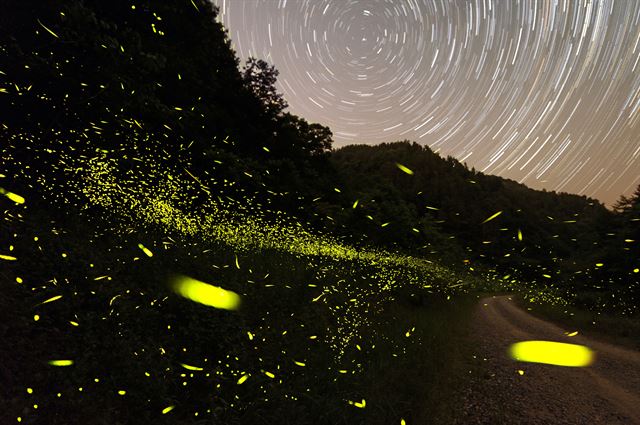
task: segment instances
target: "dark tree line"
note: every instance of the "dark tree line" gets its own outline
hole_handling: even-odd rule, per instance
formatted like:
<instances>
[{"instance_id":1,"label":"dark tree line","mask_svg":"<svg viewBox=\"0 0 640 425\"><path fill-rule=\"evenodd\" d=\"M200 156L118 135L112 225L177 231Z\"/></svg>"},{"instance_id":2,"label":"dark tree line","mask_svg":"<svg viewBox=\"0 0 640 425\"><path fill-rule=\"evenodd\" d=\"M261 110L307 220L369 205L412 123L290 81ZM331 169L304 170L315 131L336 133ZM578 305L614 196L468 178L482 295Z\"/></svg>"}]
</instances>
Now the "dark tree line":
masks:
<instances>
[{"instance_id":1,"label":"dark tree line","mask_svg":"<svg viewBox=\"0 0 640 425\"><path fill-rule=\"evenodd\" d=\"M638 295L639 267L640 187L631 198L622 198L613 212L596 200L572 194L533 190L514 181L478 172L450 157L444 158L427 147L405 141L374 146L364 145L348 146L332 152L331 161L340 193L331 193L317 203L317 220L322 221L333 230L356 240L397 248L419 255L467 267L481 265L503 276L515 276L546 285L571 285L578 290L598 288L604 291L615 289L633 290ZM405 166L414 171L412 175L403 172L397 164ZM489 217L499 212L498 216L486 222Z\"/></svg>"}]
</instances>

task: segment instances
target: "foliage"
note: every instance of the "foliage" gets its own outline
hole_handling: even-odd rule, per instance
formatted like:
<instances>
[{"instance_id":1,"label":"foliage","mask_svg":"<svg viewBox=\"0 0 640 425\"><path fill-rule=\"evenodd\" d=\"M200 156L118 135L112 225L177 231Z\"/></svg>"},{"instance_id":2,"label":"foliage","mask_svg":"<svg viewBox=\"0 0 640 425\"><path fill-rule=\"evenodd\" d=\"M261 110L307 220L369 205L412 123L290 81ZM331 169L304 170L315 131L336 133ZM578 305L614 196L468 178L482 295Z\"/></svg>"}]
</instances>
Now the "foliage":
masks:
<instances>
[{"instance_id":1,"label":"foliage","mask_svg":"<svg viewBox=\"0 0 640 425\"><path fill-rule=\"evenodd\" d=\"M638 192L630 199L623 198L616 213L609 211L599 202L584 196L533 190L516 182L476 171L450 157L444 158L429 148L404 141L373 146L363 145L346 146L333 152L331 160L341 192L328 195L317 211L332 218L324 220L334 231L439 261L443 261L453 267L484 268L503 276L514 276L530 282L536 287L559 286L575 296L594 288L617 293L614 302L602 302L590 308L611 308L629 313L636 310L633 306L640 293L638 267Z\"/></svg>"},{"instance_id":2,"label":"foliage","mask_svg":"<svg viewBox=\"0 0 640 425\"><path fill-rule=\"evenodd\" d=\"M159 423L198 423L209 420L225 423L377 423L380 405L361 410L353 404L365 398L402 407L412 395L408 394L390 401L376 399L381 390L372 384L371 360L414 362L404 357L408 345L425 343L432 330L420 328L412 339L405 334L422 323L411 323L410 315L394 323L400 327L390 332L384 312L401 297L436 293L451 296L460 290L448 286L460 280L454 272L423 260L374 249L354 249L330 235L313 233L285 214L264 218L262 208L246 196L239 202L220 195L203 198L198 195L227 187L212 179L192 174L189 161L159 155L153 140L132 132L132 140L116 152L92 151L68 138L49 152L38 152L39 141L24 137L11 139L4 153L11 159L26 151L48 154L42 166L15 167L15 177L23 182L25 201L17 204L9 198L1 198L5 211L2 246L9 246L9 265L3 269L2 334L16 342L10 350L0 350L0 357L8 372L3 423L18 417L27 423L68 423L72 417L80 422L125 423L136 421ZM237 311L219 311L176 297L168 283L174 274L193 276L239 294L242 308ZM445 372L421 360L421 374L438 377ZM57 368L52 360L71 360L69 367ZM57 180L55 169L67 178Z\"/></svg>"},{"instance_id":3,"label":"foliage","mask_svg":"<svg viewBox=\"0 0 640 425\"><path fill-rule=\"evenodd\" d=\"M166 151L188 150L196 160L192 163L198 172L211 172L213 158L203 158L207 151L224 150L243 159L246 171L253 175L251 167L268 160L288 164L300 178L299 185L304 186L314 173L305 170L321 166L315 158L331 147L331 132L326 128L290 114L281 114L287 105L275 87L277 70L266 62L250 58L243 72L238 69L239 61L231 47L226 31L217 20L218 10L208 1L153 2L148 0L133 4L127 1L66 0L60 3L10 0L3 14L0 47L4 60L0 75L2 91L0 107L10 113L2 117L4 128L15 134L25 130L32 132L44 129L70 130L84 135L88 144L107 149L117 149L131 127L161 136ZM282 180L272 177L269 182L271 189L278 189ZM51 141L44 139L40 141L45 147ZM264 167L256 166L255 172L264 171Z\"/></svg>"},{"instance_id":4,"label":"foliage","mask_svg":"<svg viewBox=\"0 0 640 425\"><path fill-rule=\"evenodd\" d=\"M275 117L281 113L288 106L282 95L278 93L275 86L279 73L274 66L269 64L263 60L250 57L247 61L242 71L242 76L244 83L261 102L267 115L271 117Z\"/></svg>"}]
</instances>

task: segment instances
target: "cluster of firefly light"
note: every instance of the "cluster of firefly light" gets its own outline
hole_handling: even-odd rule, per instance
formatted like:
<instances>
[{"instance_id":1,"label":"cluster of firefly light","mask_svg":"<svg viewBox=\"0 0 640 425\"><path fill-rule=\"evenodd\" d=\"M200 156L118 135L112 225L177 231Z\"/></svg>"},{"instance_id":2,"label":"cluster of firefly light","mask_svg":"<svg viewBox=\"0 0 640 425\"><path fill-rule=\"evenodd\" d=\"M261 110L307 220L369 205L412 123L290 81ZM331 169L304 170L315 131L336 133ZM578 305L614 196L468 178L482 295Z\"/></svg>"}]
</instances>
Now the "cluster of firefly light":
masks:
<instances>
[{"instance_id":1,"label":"cluster of firefly light","mask_svg":"<svg viewBox=\"0 0 640 425\"><path fill-rule=\"evenodd\" d=\"M296 335L296 325L314 332L304 338L310 349L321 344L333 355L321 367L330 367L337 375L334 380L362 372L367 354L382 344L391 344L396 355L406 352L402 344L415 343L408 329L400 329L397 336L377 334L378 316L402 287L452 294L462 288L461 281L454 272L428 261L372 248L358 250L339 241L332 236L306 230L304 226L283 214L278 221L268 221L250 198L234 201L212 196L199 205L196 201L198 191L211 192L215 182L197 178L185 164L154 155L149 151L135 148L140 141L132 141L133 148L113 150L90 148L80 155L73 142L54 133L46 134L55 149L38 149L33 137L23 135L13 138L7 150L8 161L14 160L12 148L28 150L36 164L40 159L45 165L42 169L25 163L12 170L31 186L48 191L47 201L59 207L82 210L87 217L97 214L104 216L100 231L119 236L122 249L128 246L138 252L133 261L140 262L158 255L171 256L173 246L182 244L202 261L214 262L213 268L249 274L246 284L239 285L236 278L227 283L220 277L215 283L202 281L186 275L178 275L166 283L174 293L189 300L222 310L242 310L242 306L275 291L283 291L283 300L301 282L269 282L266 275L256 277L251 265L258 257L278 252L311 271L310 280L305 286L309 315L302 323L277 319L277 313L265 305L260 325L244 330L249 344L278 345L275 335ZM286 381L284 365L276 364L269 368L235 362L231 356L215 367L227 366L227 371L211 371L212 377L233 376L237 386L255 382L265 400L270 398L268 385L255 379L256 372L269 380ZM127 277L109 270L96 270L91 263L87 277L87 285L98 282L108 285L115 279ZM66 302L57 285L45 285L37 290L48 297L40 306ZM189 372L180 375L180 379L209 370L205 357L195 366L186 361L180 365ZM117 311L122 301L137 293L136 287L110 296L109 307ZM3 188L3 195L23 208L28 207L30 201ZM51 366L73 366L77 362L74 358L48 359ZM314 356L293 358L291 362L299 368L307 367ZM282 397L296 399L306 389L292 388ZM27 261L31 255L3 256L6 261ZM365 408L366 400L344 400L355 408ZM166 297L153 296L152 305L159 307L166 301ZM233 254L231 264L224 264L225 252ZM308 321L318 322L319 316L326 325L321 329ZM122 267L131 261L121 256L117 262ZM46 326L38 315L33 326ZM92 236L87 242L86 250L93 251ZM72 326L89 325L74 318ZM119 396L129 394L126 389L117 389ZM74 252L65 252L63 258L74 257ZM171 405L162 411L167 414L175 407ZM17 213L28 217L28 208ZM291 306L292 315L302 306ZM142 143L148 146L154 143L146 138ZM242 409L241 403L231 403L237 408ZM17 283L25 285L21 276Z\"/></svg>"}]
</instances>

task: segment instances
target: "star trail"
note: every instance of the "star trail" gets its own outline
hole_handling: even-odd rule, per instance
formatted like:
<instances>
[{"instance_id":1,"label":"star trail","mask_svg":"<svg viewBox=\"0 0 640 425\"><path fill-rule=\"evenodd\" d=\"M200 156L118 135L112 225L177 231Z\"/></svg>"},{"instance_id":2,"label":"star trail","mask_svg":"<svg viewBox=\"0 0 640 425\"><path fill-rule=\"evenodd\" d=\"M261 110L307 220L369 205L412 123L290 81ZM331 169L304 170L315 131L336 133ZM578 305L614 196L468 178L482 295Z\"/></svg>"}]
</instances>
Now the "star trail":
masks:
<instances>
[{"instance_id":1,"label":"star trail","mask_svg":"<svg viewBox=\"0 0 640 425\"><path fill-rule=\"evenodd\" d=\"M291 112L332 128L336 147L359 143L374 144L406 139L428 145L442 155L451 155L480 171L510 178L535 188L582 194L595 197L611 206L622 194L628 195L640 182L640 1L605 0L601 1L536 0L504 1L387 0L371 1L345 0L215 0L236 52L242 60L252 56L267 60L280 71L278 86L289 103Z\"/></svg>"}]
</instances>

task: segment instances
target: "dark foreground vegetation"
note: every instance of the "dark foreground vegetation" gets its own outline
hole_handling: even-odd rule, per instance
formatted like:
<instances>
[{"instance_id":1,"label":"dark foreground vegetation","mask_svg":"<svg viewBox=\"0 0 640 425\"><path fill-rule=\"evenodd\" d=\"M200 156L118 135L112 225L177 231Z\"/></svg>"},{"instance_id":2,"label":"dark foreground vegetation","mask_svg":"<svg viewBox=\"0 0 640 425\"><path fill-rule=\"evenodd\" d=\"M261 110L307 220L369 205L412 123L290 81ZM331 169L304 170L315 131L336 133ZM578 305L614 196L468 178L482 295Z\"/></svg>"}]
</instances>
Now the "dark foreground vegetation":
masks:
<instances>
[{"instance_id":1,"label":"dark foreground vegetation","mask_svg":"<svg viewBox=\"0 0 640 425\"><path fill-rule=\"evenodd\" d=\"M530 305L539 301L637 320L640 297L640 188L610 211L593 198L531 190L515 182L484 174L411 142L332 149L331 130L286 112L286 102L275 88L277 69L253 57L242 67L208 1L143 2L82 0L55 2L9 0L0 16L1 204L3 216L0 246L0 335L1 423L399 423L447 422L455 413L456 389L465 383L465 325L477 290L520 291ZM243 299L241 309L228 311L207 307L179 297L168 284L177 276L187 276L234 291Z\"/></svg>"},{"instance_id":2,"label":"dark foreground vegetation","mask_svg":"<svg viewBox=\"0 0 640 425\"><path fill-rule=\"evenodd\" d=\"M2 293L0 331L6 344L0 352L3 409L1 423L67 424L72 423L376 423L419 423L418 418L452 416L465 355L464 336L473 298L459 296L455 304L443 294L436 295L415 285L396 286L390 291L380 290L379 280L406 280L402 268L380 267L326 257L301 257L279 250L245 250L149 229L114 233L113 223L77 218L65 220L40 208L32 211L33 200L21 208L8 206L2 224L2 245L17 259L2 267ZM166 283L177 272L218 284L243 295L243 306L237 311L216 310L175 296ZM136 246L140 240L155 254L149 258ZM55 360L73 360L71 365L62 367L50 364ZM426 277L432 285L439 279Z\"/></svg>"}]
</instances>

